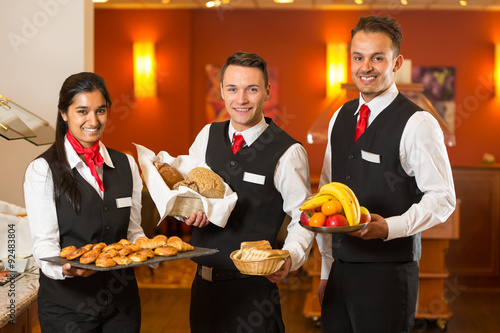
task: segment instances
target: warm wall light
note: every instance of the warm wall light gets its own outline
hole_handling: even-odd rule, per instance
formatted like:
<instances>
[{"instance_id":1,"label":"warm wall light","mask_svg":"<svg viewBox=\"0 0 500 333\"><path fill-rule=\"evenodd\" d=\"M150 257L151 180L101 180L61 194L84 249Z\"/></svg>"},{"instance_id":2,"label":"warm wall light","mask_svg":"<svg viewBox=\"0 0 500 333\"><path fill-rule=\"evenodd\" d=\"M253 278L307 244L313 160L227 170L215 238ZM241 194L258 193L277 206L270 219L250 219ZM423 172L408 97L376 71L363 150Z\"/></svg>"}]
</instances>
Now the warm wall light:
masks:
<instances>
[{"instance_id":1,"label":"warm wall light","mask_svg":"<svg viewBox=\"0 0 500 333\"><path fill-rule=\"evenodd\" d=\"M154 97L157 95L156 72L155 44L151 42L137 42L133 44L134 74L134 93L136 98Z\"/></svg>"},{"instance_id":2,"label":"warm wall light","mask_svg":"<svg viewBox=\"0 0 500 333\"><path fill-rule=\"evenodd\" d=\"M347 45L344 43L340 43L338 44L327 44L327 97L330 99L336 98L334 97L339 94L341 90L341 83L345 83L347 79Z\"/></svg>"},{"instance_id":3,"label":"warm wall light","mask_svg":"<svg viewBox=\"0 0 500 333\"><path fill-rule=\"evenodd\" d=\"M500 97L500 44L496 44L498 45L495 45L495 53L494 72L495 91L497 97Z\"/></svg>"}]
</instances>

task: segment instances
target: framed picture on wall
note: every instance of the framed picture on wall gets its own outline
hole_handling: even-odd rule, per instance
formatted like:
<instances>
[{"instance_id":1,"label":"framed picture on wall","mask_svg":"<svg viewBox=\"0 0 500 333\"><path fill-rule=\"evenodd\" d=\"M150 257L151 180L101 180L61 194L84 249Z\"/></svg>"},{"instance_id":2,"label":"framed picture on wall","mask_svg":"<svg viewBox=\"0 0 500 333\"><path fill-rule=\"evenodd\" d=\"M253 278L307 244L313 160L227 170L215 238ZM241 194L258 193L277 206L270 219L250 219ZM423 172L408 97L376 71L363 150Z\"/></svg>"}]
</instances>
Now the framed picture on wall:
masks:
<instances>
[{"instance_id":1,"label":"framed picture on wall","mask_svg":"<svg viewBox=\"0 0 500 333\"><path fill-rule=\"evenodd\" d=\"M224 101L221 96L220 86L221 66L217 66L209 64L205 66L207 79L205 105L205 117L206 123L210 123L228 120L231 119L226 111ZM268 66L268 77L271 90L270 99L264 102L264 115L272 119L276 122L278 118L279 107L278 98L278 71L276 67Z\"/></svg>"},{"instance_id":2,"label":"framed picture on wall","mask_svg":"<svg viewBox=\"0 0 500 333\"><path fill-rule=\"evenodd\" d=\"M413 66L412 71L412 83L423 83L423 94L431 103L452 132L454 133L455 115L455 67L435 67Z\"/></svg>"}]
</instances>

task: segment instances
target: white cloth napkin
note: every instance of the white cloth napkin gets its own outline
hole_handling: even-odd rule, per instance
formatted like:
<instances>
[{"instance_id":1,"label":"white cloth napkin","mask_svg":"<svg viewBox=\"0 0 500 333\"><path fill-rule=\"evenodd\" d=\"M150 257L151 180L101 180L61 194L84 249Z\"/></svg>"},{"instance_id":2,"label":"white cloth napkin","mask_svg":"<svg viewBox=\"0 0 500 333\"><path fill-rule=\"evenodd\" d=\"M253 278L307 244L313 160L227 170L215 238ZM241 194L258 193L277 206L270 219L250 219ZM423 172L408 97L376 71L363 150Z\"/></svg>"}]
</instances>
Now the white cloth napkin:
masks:
<instances>
[{"instance_id":1,"label":"white cloth napkin","mask_svg":"<svg viewBox=\"0 0 500 333\"><path fill-rule=\"evenodd\" d=\"M161 217L159 223L169 214L178 196L185 197L191 197L201 199L205 213L210 222L220 227L225 227L228 219L237 201L237 194L224 182L225 192L223 199L215 199L207 198L196 192L186 187L182 186L177 190L170 190L159 173L154 164L156 161L167 163L176 168L186 177L189 171L196 167L203 167L210 169L207 164L188 155L181 155L173 157L163 150L157 154L145 147L134 143L137 149L139 165L141 169L143 179Z\"/></svg>"},{"instance_id":2,"label":"white cloth napkin","mask_svg":"<svg viewBox=\"0 0 500 333\"><path fill-rule=\"evenodd\" d=\"M32 243L30 230L27 216L17 216L17 214L26 214L26 209L13 204L2 201L0 201L0 258L7 258L11 253L11 255L15 253L15 256L23 258L32 255Z\"/></svg>"}]
</instances>

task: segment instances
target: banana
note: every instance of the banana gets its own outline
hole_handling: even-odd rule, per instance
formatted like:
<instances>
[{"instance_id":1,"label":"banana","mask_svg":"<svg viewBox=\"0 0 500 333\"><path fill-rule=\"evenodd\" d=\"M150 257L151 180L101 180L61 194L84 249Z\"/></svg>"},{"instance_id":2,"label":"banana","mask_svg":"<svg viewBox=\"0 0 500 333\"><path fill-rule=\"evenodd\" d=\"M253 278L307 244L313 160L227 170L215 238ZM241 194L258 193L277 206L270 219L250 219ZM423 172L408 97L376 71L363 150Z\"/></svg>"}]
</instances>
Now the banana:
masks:
<instances>
[{"instance_id":1,"label":"banana","mask_svg":"<svg viewBox=\"0 0 500 333\"><path fill-rule=\"evenodd\" d=\"M327 201L335 199L335 197L334 196L330 194L318 193L304 203L300 208L300 210L307 210L316 209L322 206Z\"/></svg>"},{"instance_id":2,"label":"banana","mask_svg":"<svg viewBox=\"0 0 500 333\"><path fill-rule=\"evenodd\" d=\"M351 188L344 184L339 182L334 182L334 184L344 189L349 195L354 204L355 221L356 219L357 223L355 224L359 224L360 218L361 218L360 205L358 200L355 194L352 190Z\"/></svg>"},{"instance_id":3,"label":"banana","mask_svg":"<svg viewBox=\"0 0 500 333\"><path fill-rule=\"evenodd\" d=\"M348 187L343 184L339 185L340 183L333 182L328 184L323 185L320 190L320 193L326 194L330 194L337 198L341 203L347 220L350 226L359 224L360 219L360 215L359 204L354 194Z\"/></svg>"}]
</instances>

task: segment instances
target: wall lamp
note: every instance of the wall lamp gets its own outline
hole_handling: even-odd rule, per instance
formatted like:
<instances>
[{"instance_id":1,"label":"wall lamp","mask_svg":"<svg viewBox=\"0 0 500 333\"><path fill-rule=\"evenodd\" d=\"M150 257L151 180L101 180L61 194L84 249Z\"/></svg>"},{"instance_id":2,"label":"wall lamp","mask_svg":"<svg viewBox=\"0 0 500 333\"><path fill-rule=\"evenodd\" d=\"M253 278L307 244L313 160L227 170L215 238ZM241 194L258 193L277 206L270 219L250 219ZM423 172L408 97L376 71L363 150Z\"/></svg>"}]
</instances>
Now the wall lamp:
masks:
<instances>
[{"instance_id":1,"label":"wall lamp","mask_svg":"<svg viewBox=\"0 0 500 333\"><path fill-rule=\"evenodd\" d=\"M348 63L347 44L345 43L332 44L328 43L327 46L327 96L330 100L336 97L341 91L341 83L345 83L347 79L347 61Z\"/></svg>"},{"instance_id":2,"label":"wall lamp","mask_svg":"<svg viewBox=\"0 0 500 333\"><path fill-rule=\"evenodd\" d=\"M494 74L495 92L497 97L500 97L500 44L496 44L498 45L495 45L495 53L494 70Z\"/></svg>"},{"instance_id":3,"label":"wall lamp","mask_svg":"<svg viewBox=\"0 0 500 333\"><path fill-rule=\"evenodd\" d=\"M151 42L135 42L133 46L134 74L134 93L136 98L140 98L157 97L156 69L155 45Z\"/></svg>"}]
</instances>

